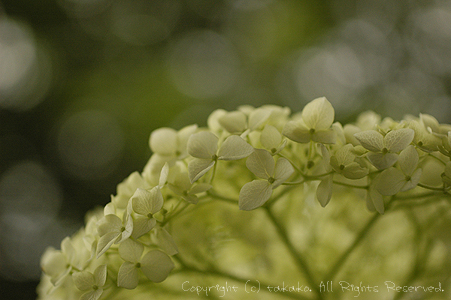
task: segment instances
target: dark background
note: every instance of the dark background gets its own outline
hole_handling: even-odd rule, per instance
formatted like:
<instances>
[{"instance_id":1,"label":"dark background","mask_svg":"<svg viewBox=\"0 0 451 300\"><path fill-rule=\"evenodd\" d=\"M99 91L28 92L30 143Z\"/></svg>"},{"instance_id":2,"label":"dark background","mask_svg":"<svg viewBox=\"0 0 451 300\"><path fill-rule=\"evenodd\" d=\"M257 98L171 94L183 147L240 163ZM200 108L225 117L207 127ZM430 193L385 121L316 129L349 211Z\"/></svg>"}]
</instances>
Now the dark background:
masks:
<instances>
[{"instance_id":1,"label":"dark background","mask_svg":"<svg viewBox=\"0 0 451 300\"><path fill-rule=\"evenodd\" d=\"M245 104L256 106L268 103L291 107L295 113L315 97L326 96L335 107L337 121L346 122L354 120L357 114L367 109L398 119L407 114L430 113L443 123L451 123L451 2L371 0L306 1L290 0L41 0L0 0L0 293L3 299L36 299L35 290L40 277L39 258L47 246L59 247L59 242L82 226L84 214L90 209L107 203L119 183L133 171L142 169L150 155L148 139L152 130L166 125L177 129L192 123L205 125L208 114L217 108L232 109Z\"/></svg>"}]
</instances>

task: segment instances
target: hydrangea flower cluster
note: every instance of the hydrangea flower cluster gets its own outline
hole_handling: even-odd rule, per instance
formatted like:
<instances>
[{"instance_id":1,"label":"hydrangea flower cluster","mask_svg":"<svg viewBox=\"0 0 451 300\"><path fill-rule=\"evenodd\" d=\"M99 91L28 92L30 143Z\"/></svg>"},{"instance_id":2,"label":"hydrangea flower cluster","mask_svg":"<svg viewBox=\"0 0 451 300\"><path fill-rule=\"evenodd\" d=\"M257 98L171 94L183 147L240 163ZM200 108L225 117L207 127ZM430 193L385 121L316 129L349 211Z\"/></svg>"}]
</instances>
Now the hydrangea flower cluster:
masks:
<instances>
[{"instance_id":1,"label":"hydrangea flower cluster","mask_svg":"<svg viewBox=\"0 0 451 300\"><path fill-rule=\"evenodd\" d=\"M300 114L291 115L290 109L269 105L258 108L244 106L233 112L218 110L210 115L207 128L199 128L194 124L177 131L170 128L157 129L151 134L149 144L153 154L142 172L135 172L117 186L117 193L104 208L87 214L85 227L74 235L63 239L60 250L49 248L42 257L43 278L38 290L40 299L79 299L84 300L111 299L121 291L132 290L149 282L160 283L185 263L178 257L177 232L171 231L171 224L179 218L187 218L196 207L212 201L226 201L243 211L271 208L284 194L296 187L313 188L319 205L326 207L332 199L336 189L357 190L369 211L381 215L400 199L427 197L431 195L442 195L449 198L451 191L451 126L439 123L433 116L422 114L418 117L408 116L398 122L389 118L383 119L371 112L363 113L354 124L343 125L334 121L334 109L328 100L322 96L307 104ZM305 268L303 260L298 260Z\"/></svg>"}]
</instances>

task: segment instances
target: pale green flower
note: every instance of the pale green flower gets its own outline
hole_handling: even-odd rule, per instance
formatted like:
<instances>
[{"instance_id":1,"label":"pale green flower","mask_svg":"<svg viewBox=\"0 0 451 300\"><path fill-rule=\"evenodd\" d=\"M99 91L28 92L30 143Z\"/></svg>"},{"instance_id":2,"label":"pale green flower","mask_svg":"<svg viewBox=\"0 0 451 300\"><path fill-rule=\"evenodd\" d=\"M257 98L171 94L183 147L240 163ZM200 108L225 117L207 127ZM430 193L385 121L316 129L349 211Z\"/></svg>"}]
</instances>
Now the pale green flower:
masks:
<instances>
[{"instance_id":1,"label":"pale green flower","mask_svg":"<svg viewBox=\"0 0 451 300\"><path fill-rule=\"evenodd\" d=\"M133 195L137 188L149 189L151 187L143 178L138 172L133 172L132 174L117 186L117 192L116 196L112 196L112 201L116 207L121 209L125 209L131 196Z\"/></svg>"},{"instance_id":2,"label":"pale green flower","mask_svg":"<svg viewBox=\"0 0 451 300\"><path fill-rule=\"evenodd\" d=\"M167 161L174 159L184 159L187 155L187 142L189 138L197 129L197 125L193 125L182 128L181 130L177 131L171 128L161 128L154 131L152 133L149 140L149 145L151 149L154 153L164 157Z\"/></svg>"},{"instance_id":3,"label":"pale green flower","mask_svg":"<svg viewBox=\"0 0 451 300\"><path fill-rule=\"evenodd\" d=\"M156 219L152 216L162 209L164 201L160 188L158 186L153 188L149 191L138 188L135 193L130 199L133 210L137 215L133 221L133 232L132 234L133 238L138 238L144 234L148 232L156 225Z\"/></svg>"},{"instance_id":4,"label":"pale green flower","mask_svg":"<svg viewBox=\"0 0 451 300\"><path fill-rule=\"evenodd\" d=\"M445 169L441 176L442 176L442 179L448 191L451 186L451 162L447 162Z\"/></svg>"},{"instance_id":5,"label":"pale green flower","mask_svg":"<svg viewBox=\"0 0 451 300\"><path fill-rule=\"evenodd\" d=\"M283 150L284 147L286 146L287 140L283 138L281 134L278 129L271 125L266 125L262 131L260 137L260 142L264 148L270 151L273 156Z\"/></svg>"},{"instance_id":6,"label":"pale green flower","mask_svg":"<svg viewBox=\"0 0 451 300\"><path fill-rule=\"evenodd\" d=\"M113 214L109 214L104 216L101 221L97 229L98 233L100 237L98 241L96 254L97 252L97 259L110 248L114 244L118 244L126 240L131 236L133 229L133 220L129 213L125 211L124 216L124 221L121 220L117 215Z\"/></svg>"},{"instance_id":7,"label":"pale green flower","mask_svg":"<svg viewBox=\"0 0 451 300\"><path fill-rule=\"evenodd\" d=\"M357 133L354 135L364 148L370 151L367 155L368 160L377 168L380 170L385 169L393 165L398 159L398 155L397 153L406 148L412 141L414 137L414 131L409 128L403 128L401 129L392 130L385 135L385 137L377 131L373 130L364 131Z\"/></svg>"},{"instance_id":8,"label":"pale green flower","mask_svg":"<svg viewBox=\"0 0 451 300\"><path fill-rule=\"evenodd\" d=\"M387 196L394 195L398 193L412 189L416 187L421 177L422 169L418 169L419 156L414 146L410 145L400 153L398 162L400 169L392 167L385 170L381 173L376 188L380 194Z\"/></svg>"},{"instance_id":9,"label":"pale green flower","mask_svg":"<svg viewBox=\"0 0 451 300\"><path fill-rule=\"evenodd\" d=\"M118 286L128 289L133 289L137 287L139 282L139 274L138 270L141 270L148 279L154 282L160 282L165 280L174 267L174 264L168 255L159 250L151 250L144 255L143 256L144 249L143 245L130 239L120 244L119 249L119 255L125 262L120 266L117 281Z\"/></svg>"},{"instance_id":10,"label":"pale green flower","mask_svg":"<svg viewBox=\"0 0 451 300\"><path fill-rule=\"evenodd\" d=\"M259 149L255 149L254 153L252 153L246 161L246 165L251 172L256 176L264 180L254 180L251 182L245 184L241 189L239 196L239 208L242 210L252 210L261 206L271 197L272 190L284 182L293 174L294 170L289 161L283 158L279 158L276 163L273 157L267 150Z\"/></svg>"},{"instance_id":11,"label":"pale green flower","mask_svg":"<svg viewBox=\"0 0 451 300\"><path fill-rule=\"evenodd\" d=\"M365 177L368 173L368 169L361 167L361 165L354 161L356 157L353 152L354 147L350 144L347 144L336 151L334 155L330 159L330 163L336 173L340 174L347 178L352 179L359 179Z\"/></svg>"},{"instance_id":12,"label":"pale green flower","mask_svg":"<svg viewBox=\"0 0 451 300\"><path fill-rule=\"evenodd\" d=\"M77 272L72 275L73 280L76 287L80 290L85 292L80 298L80 300L95 300L99 299L103 292L103 288L106 282L107 276L107 265L100 265L95 269L94 274L87 271Z\"/></svg>"},{"instance_id":13,"label":"pale green flower","mask_svg":"<svg viewBox=\"0 0 451 300\"><path fill-rule=\"evenodd\" d=\"M189 162L188 169L190 180L193 183L201 177L213 167L217 160L238 160L249 156L254 150L252 146L250 145L240 137L236 135L232 135L225 139L218 149L218 144L219 140L217 136L212 133L207 131L192 134L188 141L188 153L195 158Z\"/></svg>"},{"instance_id":14,"label":"pale green flower","mask_svg":"<svg viewBox=\"0 0 451 300\"><path fill-rule=\"evenodd\" d=\"M90 251L80 245L74 245L70 237L65 237L61 243L61 251L50 247L44 253L41 259L41 268L50 278L51 283L55 286L59 286L70 273L74 268L78 269L82 269L87 262L90 256Z\"/></svg>"},{"instance_id":15,"label":"pale green flower","mask_svg":"<svg viewBox=\"0 0 451 300\"><path fill-rule=\"evenodd\" d=\"M228 132L232 134L240 134L247 135L251 131L255 130L261 126L271 115L271 110L264 108L259 108L255 109L250 107L248 114L242 111L227 112L218 118L218 123ZM247 109L242 109L245 111Z\"/></svg>"},{"instance_id":16,"label":"pale green flower","mask_svg":"<svg viewBox=\"0 0 451 300\"><path fill-rule=\"evenodd\" d=\"M178 169L174 172L175 174L170 182L169 181L168 187L176 194L186 201L193 204L197 204L199 200L197 194L200 194L212 188L210 184L203 183L197 184L192 184L190 180L187 172L183 172Z\"/></svg>"},{"instance_id":17,"label":"pale green flower","mask_svg":"<svg viewBox=\"0 0 451 300\"><path fill-rule=\"evenodd\" d=\"M307 143L311 141L327 144L334 144L336 140L336 135L331 126L334 120L334 110L331 104L325 97L321 97L314 100L306 105L303 110L301 116L301 120L297 121L291 121L287 122L282 132L283 135L296 142L301 143Z\"/></svg>"}]
</instances>

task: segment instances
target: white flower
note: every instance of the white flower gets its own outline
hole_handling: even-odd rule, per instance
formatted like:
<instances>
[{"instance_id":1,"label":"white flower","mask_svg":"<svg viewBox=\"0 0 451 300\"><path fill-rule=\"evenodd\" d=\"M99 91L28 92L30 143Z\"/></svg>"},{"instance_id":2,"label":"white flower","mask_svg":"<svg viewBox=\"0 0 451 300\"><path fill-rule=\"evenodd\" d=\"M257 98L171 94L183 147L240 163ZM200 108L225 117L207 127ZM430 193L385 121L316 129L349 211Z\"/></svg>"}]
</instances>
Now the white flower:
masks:
<instances>
[{"instance_id":1,"label":"white flower","mask_svg":"<svg viewBox=\"0 0 451 300\"><path fill-rule=\"evenodd\" d=\"M271 109L261 108L250 108L248 114L242 111L224 112L218 119L218 123L228 132L232 134L243 134L244 137L251 131L255 130L263 124L270 117L271 113Z\"/></svg>"},{"instance_id":2,"label":"white flower","mask_svg":"<svg viewBox=\"0 0 451 300\"><path fill-rule=\"evenodd\" d=\"M253 147L246 142L240 137L236 135L232 135L225 139L225 140L218 149L218 144L219 140L217 136L212 133L207 131L192 134L188 141L188 153L195 158L189 162L188 171L191 183L195 182L213 167L217 160L236 160L244 158L250 155L254 151Z\"/></svg>"},{"instance_id":3,"label":"white flower","mask_svg":"<svg viewBox=\"0 0 451 300\"><path fill-rule=\"evenodd\" d=\"M134 194L130 199L133 210L138 216L134 219L133 224L133 232L132 234L133 238L138 238L144 234L150 231L156 224L156 220L154 219L153 215L160 211L163 206L163 197L160 189L158 186L153 188L149 191L138 188Z\"/></svg>"},{"instance_id":4,"label":"white flower","mask_svg":"<svg viewBox=\"0 0 451 300\"><path fill-rule=\"evenodd\" d=\"M397 153L406 148L412 141L414 137L414 131L409 128L403 128L401 129L393 130L389 132L384 136L380 133L374 130L362 131L354 135L364 148L370 151L367 155L368 160L377 168L380 170L385 169L393 165L398 159L398 155Z\"/></svg>"},{"instance_id":5,"label":"white flower","mask_svg":"<svg viewBox=\"0 0 451 300\"><path fill-rule=\"evenodd\" d=\"M352 151L354 147L350 144L347 144L336 151L334 155L330 159L330 163L333 168L337 173L342 175L347 178L352 179L359 179L365 177L368 173L368 169L361 167L355 160L356 157Z\"/></svg>"},{"instance_id":6,"label":"white flower","mask_svg":"<svg viewBox=\"0 0 451 300\"><path fill-rule=\"evenodd\" d=\"M104 216L101 221L97 229L100 238L98 241L96 254L97 252L97 259L104 253L114 244L118 244L124 241L130 237L132 233L133 229L133 222L132 218L126 211L124 214L124 223L120 218L114 214L109 214Z\"/></svg>"},{"instance_id":7,"label":"white flower","mask_svg":"<svg viewBox=\"0 0 451 300\"><path fill-rule=\"evenodd\" d=\"M212 188L210 184L203 183L197 184L192 184L190 180L187 172L183 172L179 170L174 172L176 172L169 184L169 188L176 194L186 201L193 204L197 204L199 200L197 194L203 193Z\"/></svg>"},{"instance_id":8,"label":"white flower","mask_svg":"<svg viewBox=\"0 0 451 300\"><path fill-rule=\"evenodd\" d=\"M117 281L118 286L130 289L136 288L139 282L139 274L138 270L141 270L148 279L154 282L160 282L165 280L174 267L174 264L168 255L159 250L151 250L143 256L144 249L143 245L130 239L123 242L119 247L119 255L125 262L120 266Z\"/></svg>"},{"instance_id":9,"label":"white flower","mask_svg":"<svg viewBox=\"0 0 451 300\"><path fill-rule=\"evenodd\" d=\"M136 190L137 188L141 188L146 189L150 188L149 184L146 182L138 172L133 172L132 174L117 186L117 196L112 197L112 201L117 208L124 209L127 207L128 202L130 198Z\"/></svg>"},{"instance_id":10,"label":"white flower","mask_svg":"<svg viewBox=\"0 0 451 300\"><path fill-rule=\"evenodd\" d=\"M259 149L255 149L254 153L250 155L246 162L248 168L254 175L265 180L254 180L251 182L245 184L240 191L239 200L239 208L242 210L252 210L261 206L270 198L273 189L277 187L290 177L294 171L292 166L289 161L283 158L279 158L276 163L273 157L267 150Z\"/></svg>"},{"instance_id":11,"label":"white flower","mask_svg":"<svg viewBox=\"0 0 451 300\"><path fill-rule=\"evenodd\" d=\"M80 298L80 300L95 300L99 299L103 292L103 288L106 282L107 276L107 265L99 265L95 270L93 275L91 272L86 271L78 272L74 273L72 276L74 283L78 289L85 292Z\"/></svg>"},{"instance_id":12,"label":"white flower","mask_svg":"<svg viewBox=\"0 0 451 300\"><path fill-rule=\"evenodd\" d=\"M331 126L334 120L334 110L331 104L325 97L321 97L314 100L306 105L303 110L301 115L302 119L299 121L293 121L287 122L282 132L283 135L296 142L303 143L307 143L311 141L327 144L334 144L336 140L336 135Z\"/></svg>"},{"instance_id":13,"label":"white flower","mask_svg":"<svg viewBox=\"0 0 451 300\"><path fill-rule=\"evenodd\" d=\"M410 145L400 153L398 161L401 170L393 167L384 170L380 175L376 188L380 194L387 196L394 195L401 191L402 192L415 188L420 180L422 169L416 169L419 161L419 156L414 146Z\"/></svg>"},{"instance_id":14,"label":"white flower","mask_svg":"<svg viewBox=\"0 0 451 300\"><path fill-rule=\"evenodd\" d=\"M197 129L197 125L192 125L183 128L178 132L171 128L161 128L154 131L152 133L149 140L149 145L152 151L157 154L164 157L168 161L172 159L182 159L187 156L187 142L189 138Z\"/></svg>"},{"instance_id":15,"label":"white flower","mask_svg":"<svg viewBox=\"0 0 451 300\"><path fill-rule=\"evenodd\" d=\"M265 148L270 151L272 155L274 155L280 152L285 147L287 140L285 139L283 140L281 133L274 126L270 125L266 125L262 131L260 137L260 142L264 148Z\"/></svg>"},{"instance_id":16,"label":"white flower","mask_svg":"<svg viewBox=\"0 0 451 300\"><path fill-rule=\"evenodd\" d=\"M48 248L44 253L41 259L41 267L45 274L47 274L51 279L51 283L55 286L59 286L75 267L77 269L81 269L90 256L90 251L74 246L70 238L66 237L61 243L61 250L57 250L53 248Z\"/></svg>"}]
</instances>

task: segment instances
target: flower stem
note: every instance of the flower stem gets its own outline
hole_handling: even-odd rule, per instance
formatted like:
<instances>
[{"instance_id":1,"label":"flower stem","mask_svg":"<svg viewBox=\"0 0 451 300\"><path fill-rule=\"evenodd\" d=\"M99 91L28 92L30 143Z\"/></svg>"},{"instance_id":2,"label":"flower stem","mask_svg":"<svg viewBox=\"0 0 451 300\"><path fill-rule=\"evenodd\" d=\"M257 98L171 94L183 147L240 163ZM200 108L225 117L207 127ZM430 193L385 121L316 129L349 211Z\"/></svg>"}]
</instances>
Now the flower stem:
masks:
<instances>
[{"instance_id":1,"label":"flower stem","mask_svg":"<svg viewBox=\"0 0 451 300\"><path fill-rule=\"evenodd\" d=\"M342 266L347 260L347 259L353 251L361 242L381 215L381 214L377 213L376 212L372 218L371 218L360 232L356 237L354 241L342 255L333 266L328 273L326 277L327 280L332 280L336 275Z\"/></svg>"},{"instance_id":2,"label":"flower stem","mask_svg":"<svg viewBox=\"0 0 451 300\"><path fill-rule=\"evenodd\" d=\"M278 234L292 256L299 268L305 275L309 285L310 285L312 290L316 292L318 299L323 299L322 295L316 286L316 283L314 279L311 271L307 263L297 250L296 250L294 246L291 242L286 232L280 223L273 214L268 206L263 206L271 222L276 229Z\"/></svg>"},{"instance_id":3,"label":"flower stem","mask_svg":"<svg viewBox=\"0 0 451 300\"><path fill-rule=\"evenodd\" d=\"M250 280L231 274L225 272L220 270L214 269L209 269L203 270L198 268L194 266L188 265L178 254L172 257L180 264L182 268L178 270L178 273L184 272L189 272L198 273L202 275L208 274L209 275L213 275L233 280L242 284L248 285ZM288 298L302 300L308 300L309 298L304 297L300 295L291 293L281 293L278 295L284 296ZM272 284L258 280L261 290L270 291L265 287L276 286ZM172 273L177 273L176 271Z\"/></svg>"}]
</instances>

